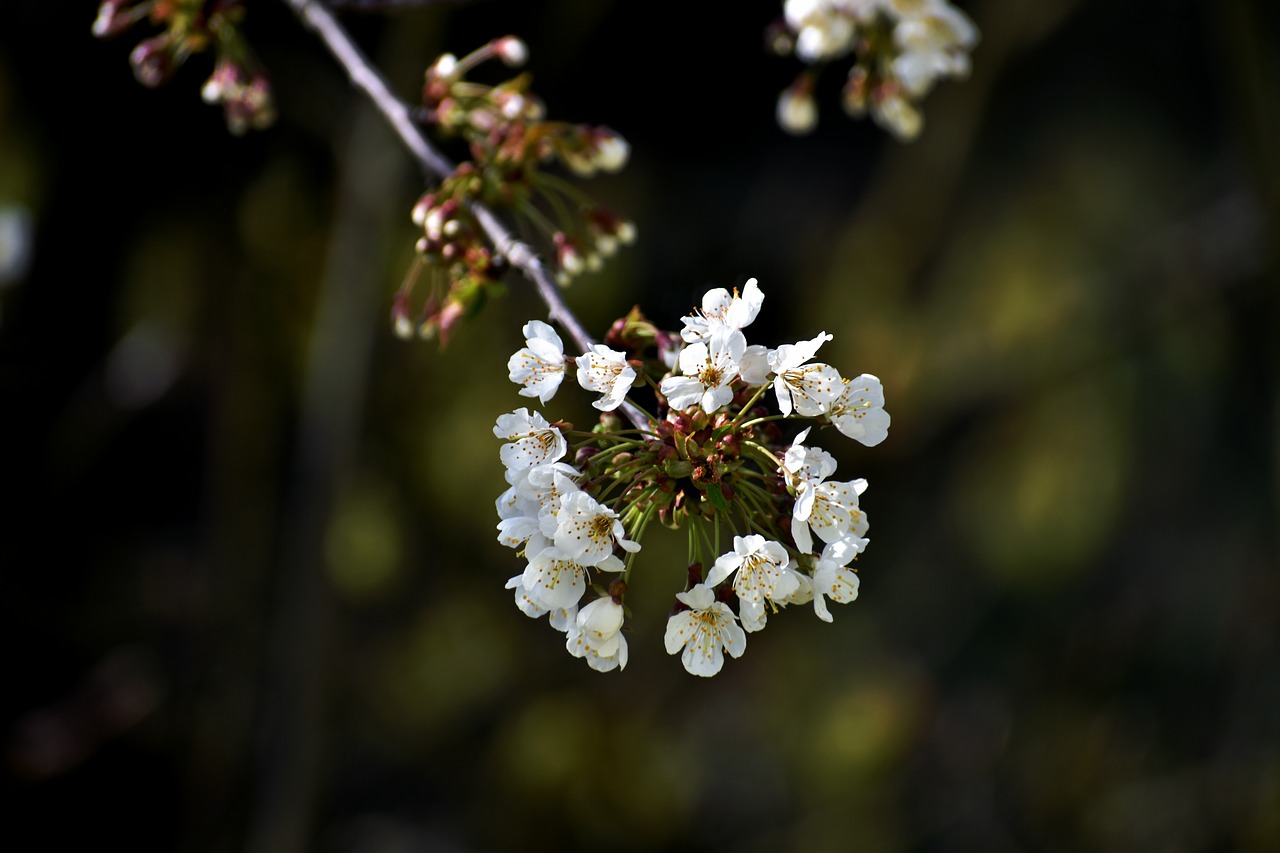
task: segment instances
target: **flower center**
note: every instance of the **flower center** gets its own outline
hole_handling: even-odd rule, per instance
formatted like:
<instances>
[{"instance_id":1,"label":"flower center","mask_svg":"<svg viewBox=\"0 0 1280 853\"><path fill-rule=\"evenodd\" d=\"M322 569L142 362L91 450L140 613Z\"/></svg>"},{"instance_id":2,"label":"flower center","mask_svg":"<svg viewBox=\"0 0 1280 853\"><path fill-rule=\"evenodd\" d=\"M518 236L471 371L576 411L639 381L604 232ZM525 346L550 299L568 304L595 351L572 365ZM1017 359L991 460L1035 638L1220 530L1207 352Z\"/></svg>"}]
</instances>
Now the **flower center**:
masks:
<instances>
[{"instance_id":1,"label":"flower center","mask_svg":"<svg viewBox=\"0 0 1280 853\"><path fill-rule=\"evenodd\" d=\"M698 376L698 381L705 387L718 387L722 382L724 371L718 367L710 364L703 367Z\"/></svg>"},{"instance_id":2,"label":"flower center","mask_svg":"<svg viewBox=\"0 0 1280 853\"><path fill-rule=\"evenodd\" d=\"M598 515L590 522L589 535L594 541L602 541L608 539L612 534L613 520L607 516L603 515Z\"/></svg>"}]
</instances>

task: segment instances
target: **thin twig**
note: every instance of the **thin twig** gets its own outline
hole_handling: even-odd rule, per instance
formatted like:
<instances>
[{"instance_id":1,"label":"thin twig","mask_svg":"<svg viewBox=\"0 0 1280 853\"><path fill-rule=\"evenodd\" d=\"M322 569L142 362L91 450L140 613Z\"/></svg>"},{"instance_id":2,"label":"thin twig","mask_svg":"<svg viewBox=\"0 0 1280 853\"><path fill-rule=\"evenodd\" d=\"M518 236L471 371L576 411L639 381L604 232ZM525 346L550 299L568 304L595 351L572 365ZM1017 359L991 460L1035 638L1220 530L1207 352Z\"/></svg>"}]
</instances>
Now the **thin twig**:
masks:
<instances>
[{"instance_id":1,"label":"thin twig","mask_svg":"<svg viewBox=\"0 0 1280 853\"><path fill-rule=\"evenodd\" d=\"M346 71L353 85L365 93L386 119L424 170L440 180L453 173L455 166L424 137L413 120L409 107L393 93L384 77L367 59L328 7L315 0L283 0L295 13L306 27L315 32ZM529 279L548 309L549 317L567 331L581 352L589 352L596 341L589 335L561 297L558 287L537 253L527 244L517 239L495 214L483 205L472 202L469 208L494 246L495 250ZM648 419L632 404L624 402L621 408L631 422L639 429L648 429Z\"/></svg>"}]
</instances>

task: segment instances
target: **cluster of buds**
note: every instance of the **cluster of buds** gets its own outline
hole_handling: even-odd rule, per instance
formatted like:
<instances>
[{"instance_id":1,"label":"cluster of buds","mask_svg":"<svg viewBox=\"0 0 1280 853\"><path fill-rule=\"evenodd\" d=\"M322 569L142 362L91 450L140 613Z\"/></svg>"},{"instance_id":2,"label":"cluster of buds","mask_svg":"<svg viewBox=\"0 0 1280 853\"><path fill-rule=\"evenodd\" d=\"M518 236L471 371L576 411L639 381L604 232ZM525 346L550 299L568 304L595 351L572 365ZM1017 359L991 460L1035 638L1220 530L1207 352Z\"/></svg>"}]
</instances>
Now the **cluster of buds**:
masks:
<instances>
[{"instance_id":1,"label":"cluster of buds","mask_svg":"<svg viewBox=\"0 0 1280 853\"><path fill-rule=\"evenodd\" d=\"M104 38L118 35L143 20L164 27L164 31L139 43L130 54L130 62L138 82L153 88L165 83L190 56L212 49L216 56L214 71L201 90L206 103L222 105L228 126L232 133L240 135L250 128L261 129L273 123L275 113L268 80L252 56L237 26L245 14L240 0L103 0L92 28L93 35Z\"/></svg>"},{"instance_id":2,"label":"cluster of buds","mask_svg":"<svg viewBox=\"0 0 1280 853\"><path fill-rule=\"evenodd\" d=\"M946 0L784 0L784 17L770 28L770 40L775 50L784 55L792 52L808 65L819 65L852 53L856 56L843 91L843 108L854 118L870 112L875 121L904 142L918 137L924 121L918 104L939 78L964 78L969 73L969 53L978 41L978 31L969 18ZM817 109L813 95L816 71L806 70L779 96L777 119L783 128L795 134L807 133L816 125Z\"/></svg>"},{"instance_id":3,"label":"cluster of buds","mask_svg":"<svg viewBox=\"0 0 1280 853\"><path fill-rule=\"evenodd\" d=\"M531 77L527 72L493 86L465 79L468 71L493 58L512 68L525 64L529 51L520 39L508 36L492 41L460 59L448 53L439 57L426 72L421 118L447 135L464 139L471 155L446 181L422 196L413 210L414 223L424 230L416 246L422 263L440 274L416 325L419 334L444 333L455 318L471 312L494 279L496 259L484 243L469 206L474 202L511 213L521 223L524 231L542 235L554 275L562 286L584 271L595 270L622 245L635 241L634 225L589 198L574 185L546 169L557 162L578 176L617 171L625 165L630 149L623 138L608 128L547 121L543 103L530 91ZM416 326L408 318L410 294L403 290L394 318L398 329L411 333Z\"/></svg>"},{"instance_id":4,"label":"cluster of buds","mask_svg":"<svg viewBox=\"0 0 1280 853\"><path fill-rule=\"evenodd\" d=\"M417 257L410 274L396 296L392 310L393 325L398 335L406 339L415 335L427 339L438 336L444 344L457 320L478 310L488 296L501 289L500 278L505 269L505 260L489 247L467 201L478 192L483 179L473 163L462 164L434 190L422 196L412 210L412 220L424 232L416 244ZM414 320L411 303L417 277L425 267L432 278L429 293Z\"/></svg>"},{"instance_id":5,"label":"cluster of buds","mask_svg":"<svg viewBox=\"0 0 1280 853\"><path fill-rule=\"evenodd\" d=\"M599 395L592 405L602 413L588 432L524 408L500 416L495 427L509 488L497 499L498 539L526 559L526 568L508 582L519 608L532 618L546 615L553 628L566 634L567 650L601 672L626 666L625 597L644 534L651 522L687 532L688 560L665 635L665 647L694 675L711 676L721 670L725 651L737 658L745 649L747 633L764 629L769 615L787 606L812 603L818 618L831 622L828 600L843 604L857 597L859 579L851 564L867 546L868 521L858 502L866 480L834 481L836 462L830 454L808 443L812 428L831 428L870 447L884 440L889 426L880 380L868 374L845 380L833 366L812 361L829 334L774 349L748 344L742 330L755 319L765 298L753 279L739 293L717 288L705 293L701 309L684 318L680 334L659 330L637 310L615 323L605 341L574 359L566 358L561 338L551 326L535 319L524 326L526 345L509 359L509 376L523 395L547 403L572 367L581 388ZM812 422L797 432L790 428L797 419Z\"/></svg>"}]
</instances>

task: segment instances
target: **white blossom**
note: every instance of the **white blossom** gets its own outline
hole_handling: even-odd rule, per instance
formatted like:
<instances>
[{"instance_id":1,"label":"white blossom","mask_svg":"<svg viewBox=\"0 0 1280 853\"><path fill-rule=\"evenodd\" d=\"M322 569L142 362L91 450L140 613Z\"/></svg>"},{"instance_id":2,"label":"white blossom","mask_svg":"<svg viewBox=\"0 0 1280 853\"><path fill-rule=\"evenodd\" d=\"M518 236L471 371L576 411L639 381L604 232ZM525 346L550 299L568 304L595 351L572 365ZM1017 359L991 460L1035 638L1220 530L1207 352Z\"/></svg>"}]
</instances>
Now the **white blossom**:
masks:
<instances>
[{"instance_id":1,"label":"white blossom","mask_svg":"<svg viewBox=\"0 0 1280 853\"><path fill-rule=\"evenodd\" d=\"M535 554L550 542L541 532L541 519L546 515L553 516L559 510L561 496L580 490L575 481L580 473L566 463L556 462L508 473L508 479L513 484L497 499L496 506L500 521L498 539L503 545L515 549L525 546L527 557Z\"/></svg>"},{"instance_id":2,"label":"white blossom","mask_svg":"<svg viewBox=\"0 0 1280 853\"><path fill-rule=\"evenodd\" d=\"M882 382L872 374L862 374L854 379L846 380L841 394L830 407L826 414L841 433L867 446L875 446L886 438L891 419L884 409L884 398Z\"/></svg>"},{"instance_id":3,"label":"white blossom","mask_svg":"<svg viewBox=\"0 0 1280 853\"><path fill-rule=\"evenodd\" d=\"M577 614L577 606L549 610L532 599L522 584L522 575L516 575L508 580L505 588L514 590L515 603L520 610L531 618L538 618L549 613L549 624L555 629L561 632L565 632L574 624Z\"/></svg>"},{"instance_id":4,"label":"white blossom","mask_svg":"<svg viewBox=\"0 0 1280 853\"><path fill-rule=\"evenodd\" d=\"M739 361L745 352L746 342L742 332L724 327L717 327L707 340L690 344L680 353L679 364L682 375L667 377L660 384L660 389L672 409L683 409L700 404L707 414L711 414L730 402L735 394L731 385L739 371Z\"/></svg>"},{"instance_id":5,"label":"white blossom","mask_svg":"<svg viewBox=\"0 0 1280 853\"><path fill-rule=\"evenodd\" d=\"M895 46L900 52L892 64L893 75L912 98L920 98L928 92L935 80L944 77L964 78L968 74L970 65L968 53L978 42L978 31L971 21L958 9L944 0L902 2L891 2L899 17L893 33Z\"/></svg>"},{"instance_id":6,"label":"white blossom","mask_svg":"<svg viewBox=\"0 0 1280 853\"><path fill-rule=\"evenodd\" d=\"M526 339L526 346L512 355L508 362L509 377L512 382L523 385L518 394L528 397L536 397L544 404L554 395L564 377L565 363L563 344L559 336L549 324L534 319L525 324L522 331Z\"/></svg>"},{"instance_id":7,"label":"white blossom","mask_svg":"<svg viewBox=\"0 0 1280 853\"><path fill-rule=\"evenodd\" d=\"M793 410L804 417L813 417L822 414L838 396L842 387L842 379L834 367L820 363L807 364L823 343L833 339L833 335L823 332L810 340L781 346L768 354L768 364L774 375L774 390L783 416L789 416Z\"/></svg>"},{"instance_id":8,"label":"white blossom","mask_svg":"<svg viewBox=\"0 0 1280 853\"><path fill-rule=\"evenodd\" d=\"M757 386L768 384L772 375L769 366L769 356L770 350L761 345L751 345L746 348L742 357L739 361L740 379L748 385Z\"/></svg>"},{"instance_id":9,"label":"white blossom","mask_svg":"<svg viewBox=\"0 0 1280 853\"><path fill-rule=\"evenodd\" d=\"M837 57L851 50L854 34L854 23L835 0L785 0L784 14L788 24L797 34L795 50L798 57L809 63Z\"/></svg>"},{"instance_id":10,"label":"white blossom","mask_svg":"<svg viewBox=\"0 0 1280 853\"><path fill-rule=\"evenodd\" d=\"M705 584L698 584L686 592L677 594L677 599L691 609L677 613L669 618L664 637L665 650L671 655L683 650L682 663L690 674L709 677L717 674L723 666L723 655L725 651L737 659L745 652L746 635L730 608L722 602L716 601L714 591Z\"/></svg>"},{"instance_id":11,"label":"white blossom","mask_svg":"<svg viewBox=\"0 0 1280 853\"><path fill-rule=\"evenodd\" d=\"M587 567L569 557L552 545L541 549L530 561L522 576L522 584L530 598L548 610L575 606L586 590ZM596 567L604 570L619 571L623 569L622 561L611 555L609 559Z\"/></svg>"},{"instance_id":12,"label":"white blossom","mask_svg":"<svg viewBox=\"0 0 1280 853\"><path fill-rule=\"evenodd\" d=\"M754 534L744 537L734 536L734 550L719 557L706 578L706 585L715 586L734 573L733 588L739 599L739 615L744 629L749 632L763 629L766 619L765 600L782 603L795 592L799 584L796 575L787 571L789 560L786 550L780 543L766 540L762 535Z\"/></svg>"},{"instance_id":13,"label":"white blossom","mask_svg":"<svg viewBox=\"0 0 1280 853\"><path fill-rule=\"evenodd\" d=\"M567 442L558 428L551 426L541 414L522 408L498 417L494 430L495 437L514 440L501 446L500 459L509 471L516 471L556 461L567 453Z\"/></svg>"},{"instance_id":14,"label":"white blossom","mask_svg":"<svg viewBox=\"0 0 1280 853\"><path fill-rule=\"evenodd\" d=\"M584 389L603 394L591 404L601 411L610 411L620 406L636 377L636 372L626 361L625 353L613 350L601 344L592 344L591 351L576 358L578 382Z\"/></svg>"},{"instance_id":15,"label":"white blossom","mask_svg":"<svg viewBox=\"0 0 1280 853\"><path fill-rule=\"evenodd\" d=\"M566 648L575 657L585 658L591 668L601 672L625 668L628 657L627 643L621 632L624 616L623 608L608 595L594 600L579 610L575 619L566 634Z\"/></svg>"},{"instance_id":16,"label":"white blossom","mask_svg":"<svg viewBox=\"0 0 1280 853\"><path fill-rule=\"evenodd\" d=\"M820 448L806 446L804 442L808 436L810 427L798 434L784 456L782 466L788 485L795 490L795 516L802 519L807 519L815 498L815 487L835 472L837 464L833 456Z\"/></svg>"},{"instance_id":17,"label":"white blossom","mask_svg":"<svg viewBox=\"0 0 1280 853\"><path fill-rule=\"evenodd\" d=\"M839 539L826 545L816 563L812 583L812 592L815 614L826 623L833 621L826 604L826 597L837 603L848 603L857 598L859 586L859 578L856 572L846 567L866 547L868 540L860 537L852 536Z\"/></svg>"},{"instance_id":18,"label":"white blossom","mask_svg":"<svg viewBox=\"0 0 1280 853\"><path fill-rule=\"evenodd\" d=\"M684 328L681 333L682 339L689 343L708 340L715 329L724 327L732 331L739 331L754 321L760 310L764 297L758 286L756 278L747 281L740 296L735 289L733 294L723 288L715 288L706 292L703 297L701 309L682 318Z\"/></svg>"},{"instance_id":19,"label":"white blossom","mask_svg":"<svg viewBox=\"0 0 1280 853\"><path fill-rule=\"evenodd\" d=\"M552 539L556 547L568 557L588 566L596 566L606 562L611 555L615 544L630 552L640 551L640 545L625 538L625 529L615 512L599 503L586 492L578 491L560 497L560 509L555 516L543 515L542 533Z\"/></svg>"},{"instance_id":20,"label":"white blossom","mask_svg":"<svg viewBox=\"0 0 1280 853\"><path fill-rule=\"evenodd\" d=\"M798 503L792 519L792 534L800 553L812 553L813 547L810 531L816 532L824 542L831 543L850 535L861 536L869 527L864 513L858 507L858 496L868 488L865 479L843 482L826 481L812 486L813 500L806 513L801 511Z\"/></svg>"}]
</instances>

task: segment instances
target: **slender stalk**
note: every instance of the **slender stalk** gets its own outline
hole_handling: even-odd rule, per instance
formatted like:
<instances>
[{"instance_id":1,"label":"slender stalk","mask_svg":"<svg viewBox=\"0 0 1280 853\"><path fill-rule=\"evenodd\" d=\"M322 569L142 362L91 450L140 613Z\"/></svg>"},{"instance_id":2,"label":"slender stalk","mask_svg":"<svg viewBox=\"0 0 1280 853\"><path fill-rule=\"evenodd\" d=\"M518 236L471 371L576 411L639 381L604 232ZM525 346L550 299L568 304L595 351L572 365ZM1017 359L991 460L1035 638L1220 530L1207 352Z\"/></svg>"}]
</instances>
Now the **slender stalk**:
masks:
<instances>
[{"instance_id":1,"label":"slender stalk","mask_svg":"<svg viewBox=\"0 0 1280 853\"><path fill-rule=\"evenodd\" d=\"M391 126L422 169L438 179L443 179L454 172L455 166L428 141L414 122L410 108L392 92L386 80L365 56L330 9L316 0L282 0L296 15L304 26L316 34L347 73L352 84L366 95ZM563 300L554 280L533 248L516 238L501 220L483 204L471 203L469 208L497 252L529 279L548 310L550 318L564 328L582 353L589 352L595 342ZM649 422L641 411L625 401L620 408L637 428L646 428Z\"/></svg>"}]
</instances>

